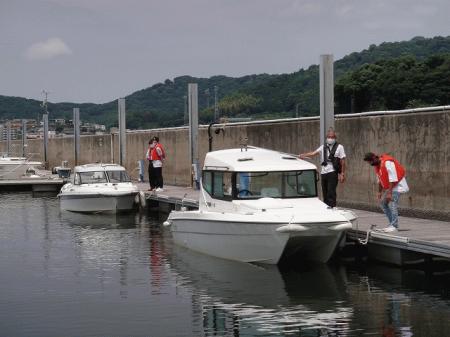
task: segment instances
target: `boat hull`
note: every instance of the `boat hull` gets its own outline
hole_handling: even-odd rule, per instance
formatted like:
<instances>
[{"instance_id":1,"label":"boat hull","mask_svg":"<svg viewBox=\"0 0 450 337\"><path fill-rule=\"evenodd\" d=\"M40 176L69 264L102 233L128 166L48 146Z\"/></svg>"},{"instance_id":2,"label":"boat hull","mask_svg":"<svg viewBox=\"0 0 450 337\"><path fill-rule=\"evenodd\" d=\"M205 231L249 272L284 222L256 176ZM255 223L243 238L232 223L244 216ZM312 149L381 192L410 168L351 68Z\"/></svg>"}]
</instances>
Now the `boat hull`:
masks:
<instances>
[{"instance_id":1,"label":"boat hull","mask_svg":"<svg viewBox=\"0 0 450 337\"><path fill-rule=\"evenodd\" d=\"M135 200L137 192L120 195L105 195L97 194L75 195L60 195L60 206L61 210L76 212L95 213L102 213L100 212L111 213L129 211L133 209L135 205Z\"/></svg>"},{"instance_id":2,"label":"boat hull","mask_svg":"<svg viewBox=\"0 0 450 337\"><path fill-rule=\"evenodd\" d=\"M274 223L230 221L217 221L209 219L190 219L174 216L169 219L174 242L179 245L202 253L221 258L243 262L252 262L270 264L277 264L282 259L299 256L303 259L324 263L329 260L342 236L342 231L334 231L327 228L333 224L317 225L309 230L301 232L297 231L290 231L280 232L276 230L283 226L287 223Z\"/></svg>"}]
</instances>

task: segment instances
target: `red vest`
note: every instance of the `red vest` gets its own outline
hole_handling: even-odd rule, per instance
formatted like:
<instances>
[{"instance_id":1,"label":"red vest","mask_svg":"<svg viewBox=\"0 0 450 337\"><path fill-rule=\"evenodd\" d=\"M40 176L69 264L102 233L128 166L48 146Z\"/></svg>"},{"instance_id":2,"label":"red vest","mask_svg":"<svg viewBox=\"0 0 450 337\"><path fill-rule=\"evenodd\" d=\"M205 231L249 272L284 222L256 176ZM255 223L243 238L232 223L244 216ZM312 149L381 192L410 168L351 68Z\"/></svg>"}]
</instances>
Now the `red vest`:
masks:
<instances>
[{"instance_id":1,"label":"red vest","mask_svg":"<svg viewBox=\"0 0 450 337\"><path fill-rule=\"evenodd\" d=\"M156 144L154 148L150 150L150 159L153 160L160 160L165 159L165 152L161 144L159 143L157 144ZM157 148L160 148L162 154L161 157L158 153Z\"/></svg>"},{"instance_id":2,"label":"red vest","mask_svg":"<svg viewBox=\"0 0 450 337\"><path fill-rule=\"evenodd\" d=\"M388 172L386 166L386 161L391 161L394 163L397 174L397 178L398 178L397 182L391 182L394 186L398 184L403 178L404 177L406 172L403 166L394 158L393 157L386 154L384 154L380 156L380 160L381 162L379 166L375 166L375 172L379 179L379 181L383 189L389 189L389 179Z\"/></svg>"}]
</instances>

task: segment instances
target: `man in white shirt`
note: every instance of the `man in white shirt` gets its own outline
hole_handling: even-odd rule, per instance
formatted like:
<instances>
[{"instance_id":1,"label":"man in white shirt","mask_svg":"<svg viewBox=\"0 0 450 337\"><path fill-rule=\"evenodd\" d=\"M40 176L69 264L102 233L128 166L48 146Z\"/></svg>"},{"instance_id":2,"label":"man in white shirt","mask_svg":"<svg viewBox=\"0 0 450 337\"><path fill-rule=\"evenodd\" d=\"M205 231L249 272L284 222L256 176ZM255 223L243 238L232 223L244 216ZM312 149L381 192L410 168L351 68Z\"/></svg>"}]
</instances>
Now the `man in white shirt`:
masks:
<instances>
[{"instance_id":1,"label":"man in white shirt","mask_svg":"<svg viewBox=\"0 0 450 337\"><path fill-rule=\"evenodd\" d=\"M378 193L377 198L381 203L381 207L387 217L389 222L389 226L383 229L384 232L397 232L399 227L398 222L398 206L400 194L409 192L409 188L406 181L406 171L402 165L394 158L386 154L379 156L371 152L365 154L364 160L374 167L378 180Z\"/></svg>"},{"instance_id":2,"label":"man in white shirt","mask_svg":"<svg viewBox=\"0 0 450 337\"><path fill-rule=\"evenodd\" d=\"M336 191L338 182L344 183L345 179L345 162L346 154L343 145L338 143L336 140L336 135L334 131L330 129L327 134L326 143L320 146L314 151L298 155L302 159L314 156L320 153L321 157L321 180L323 200L329 207L336 207L336 197L337 199Z\"/></svg>"}]
</instances>

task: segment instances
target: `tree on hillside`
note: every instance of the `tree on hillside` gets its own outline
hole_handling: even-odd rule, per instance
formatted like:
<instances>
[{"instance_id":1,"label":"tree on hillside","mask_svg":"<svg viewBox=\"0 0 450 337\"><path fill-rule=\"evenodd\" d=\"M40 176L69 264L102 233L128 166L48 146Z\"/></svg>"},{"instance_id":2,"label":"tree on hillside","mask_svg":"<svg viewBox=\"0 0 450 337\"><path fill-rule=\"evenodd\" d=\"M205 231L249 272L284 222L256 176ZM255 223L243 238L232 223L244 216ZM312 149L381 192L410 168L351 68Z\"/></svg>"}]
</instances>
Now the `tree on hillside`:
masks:
<instances>
[{"instance_id":1,"label":"tree on hillside","mask_svg":"<svg viewBox=\"0 0 450 337\"><path fill-rule=\"evenodd\" d=\"M294 116L298 106L299 116L311 116L319 114L319 65L312 65L306 69L302 69L290 74L255 74L234 78L220 75L207 78L199 78L188 76L177 77L138 91L126 96L127 124L129 128L151 128L183 125L185 104L184 98L187 94L188 83L198 83L200 122L209 123L213 118L213 109L207 109L208 100L212 97L204 92L212 93L215 86L219 87L222 114L258 119ZM366 49L346 56L334 64L336 84L335 88L336 112L342 113L384 109L398 109L428 105L449 104L449 60L445 53L450 53L450 36L429 38L417 37L409 41L386 43L370 46ZM117 100L101 104L49 103L49 108L52 118L71 118L73 107L80 107L80 118L85 121L104 124L108 127L117 126ZM43 112L39 101L15 97L0 96L0 119L27 118L35 118Z\"/></svg>"},{"instance_id":2,"label":"tree on hillside","mask_svg":"<svg viewBox=\"0 0 450 337\"><path fill-rule=\"evenodd\" d=\"M335 86L336 113L342 113L361 112L375 110L391 110L417 107L427 105L445 105L450 103L450 54L433 55L422 61L418 60L412 56L406 56L395 59L380 61L373 64L367 64L358 69L343 76L338 80Z\"/></svg>"}]
</instances>

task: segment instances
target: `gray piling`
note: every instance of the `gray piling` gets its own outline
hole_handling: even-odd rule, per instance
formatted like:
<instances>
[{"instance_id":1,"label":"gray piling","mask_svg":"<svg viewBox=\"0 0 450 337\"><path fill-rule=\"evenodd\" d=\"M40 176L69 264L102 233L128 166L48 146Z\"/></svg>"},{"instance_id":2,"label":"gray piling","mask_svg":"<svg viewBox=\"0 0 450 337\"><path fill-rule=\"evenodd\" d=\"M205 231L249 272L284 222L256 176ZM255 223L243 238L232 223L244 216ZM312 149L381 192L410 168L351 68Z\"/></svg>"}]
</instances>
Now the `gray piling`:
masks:
<instances>
[{"instance_id":1,"label":"gray piling","mask_svg":"<svg viewBox=\"0 0 450 337\"><path fill-rule=\"evenodd\" d=\"M44 163L45 169L48 169L48 113L44 113L43 116L43 129L44 155Z\"/></svg>"},{"instance_id":2,"label":"gray piling","mask_svg":"<svg viewBox=\"0 0 450 337\"><path fill-rule=\"evenodd\" d=\"M80 125L79 112L79 108L73 108L73 118L74 138L74 166L76 166L79 164L80 144Z\"/></svg>"},{"instance_id":3,"label":"gray piling","mask_svg":"<svg viewBox=\"0 0 450 337\"><path fill-rule=\"evenodd\" d=\"M320 58L320 144L323 144L325 142L326 134L329 128L334 128L334 86L333 59L333 55L321 55Z\"/></svg>"},{"instance_id":4,"label":"gray piling","mask_svg":"<svg viewBox=\"0 0 450 337\"><path fill-rule=\"evenodd\" d=\"M26 149L27 143L26 145L27 133L27 121L24 119L22 119L22 157L26 157Z\"/></svg>"},{"instance_id":5,"label":"gray piling","mask_svg":"<svg viewBox=\"0 0 450 337\"><path fill-rule=\"evenodd\" d=\"M6 124L7 134L6 133L7 147L7 155L10 156L11 156L11 123L9 120Z\"/></svg>"},{"instance_id":6,"label":"gray piling","mask_svg":"<svg viewBox=\"0 0 450 337\"><path fill-rule=\"evenodd\" d=\"M190 146L189 151L190 155L190 159L192 170L192 179L193 187L197 189L199 188L200 174L199 162L198 141L198 87L197 83L188 83L188 100L189 122L189 142Z\"/></svg>"},{"instance_id":7,"label":"gray piling","mask_svg":"<svg viewBox=\"0 0 450 337\"><path fill-rule=\"evenodd\" d=\"M119 133L119 165L123 166L125 164L126 156L126 119L125 102L125 98L119 98L118 101L118 105Z\"/></svg>"}]
</instances>

